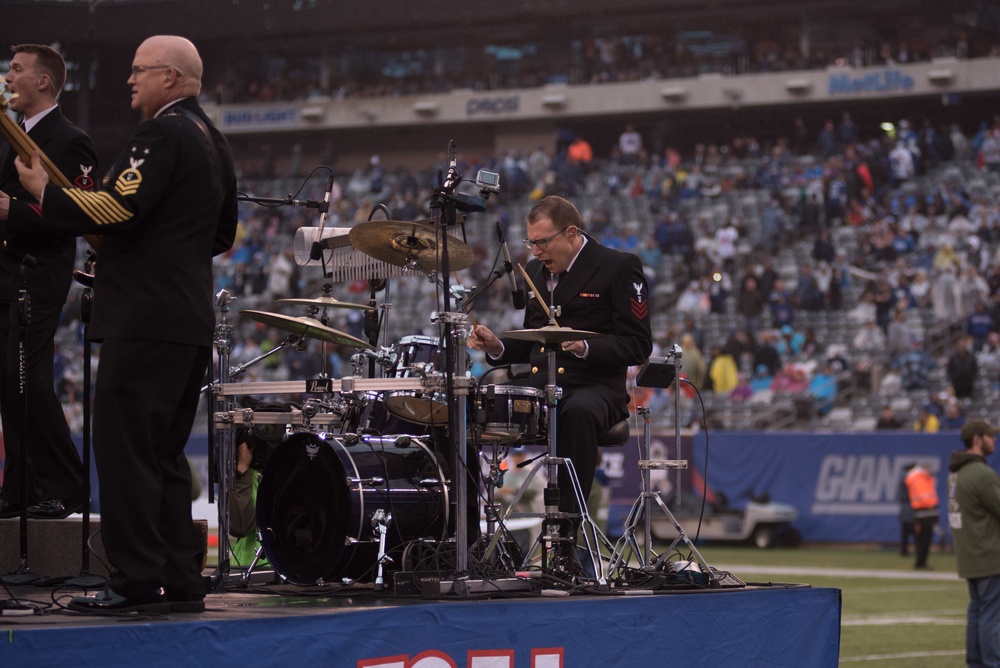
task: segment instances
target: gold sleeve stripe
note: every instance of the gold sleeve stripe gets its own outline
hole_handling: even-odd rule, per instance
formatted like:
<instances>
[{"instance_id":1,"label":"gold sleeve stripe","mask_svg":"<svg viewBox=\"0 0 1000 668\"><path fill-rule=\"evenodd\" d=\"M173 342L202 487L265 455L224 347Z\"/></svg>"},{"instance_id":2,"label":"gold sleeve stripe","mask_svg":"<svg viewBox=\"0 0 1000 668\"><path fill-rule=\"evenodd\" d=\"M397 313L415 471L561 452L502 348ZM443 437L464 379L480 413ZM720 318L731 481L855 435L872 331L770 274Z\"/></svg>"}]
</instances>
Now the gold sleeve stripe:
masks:
<instances>
[{"instance_id":1,"label":"gold sleeve stripe","mask_svg":"<svg viewBox=\"0 0 1000 668\"><path fill-rule=\"evenodd\" d=\"M77 189L65 189L64 191L84 213L99 225L119 223L129 220L133 214L122 206L107 192L98 192L84 191Z\"/></svg>"}]
</instances>

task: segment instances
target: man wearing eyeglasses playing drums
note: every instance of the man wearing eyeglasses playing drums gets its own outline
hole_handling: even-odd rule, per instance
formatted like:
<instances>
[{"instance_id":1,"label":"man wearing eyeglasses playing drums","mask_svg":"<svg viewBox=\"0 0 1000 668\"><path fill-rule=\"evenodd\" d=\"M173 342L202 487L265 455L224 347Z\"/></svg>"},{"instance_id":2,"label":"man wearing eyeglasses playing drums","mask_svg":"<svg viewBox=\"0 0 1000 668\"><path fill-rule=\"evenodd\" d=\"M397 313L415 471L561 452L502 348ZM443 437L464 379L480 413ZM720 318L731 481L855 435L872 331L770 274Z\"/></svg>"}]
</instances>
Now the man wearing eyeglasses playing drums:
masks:
<instances>
[{"instance_id":1,"label":"man wearing eyeglasses playing drums","mask_svg":"<svg viewBox=\"0 0 1000 668\"><path fill-rule=\"evenodd\" d=\"M556 456L570 458L579 478L583 500L589 496L599 459L598 436L628 417L627 368L645 362L652 349L649 292L641 261L636 255L607 248L583 231L581 215L573 204L557 196L545 197L528 213L526 246L532 250L533 258L527 265L525 272L538 293L529 286L523 328L538 329L551 325L547 312L549 303L561 309L556 319L559 327L598 333L599 337L557 343L555 382L564 392L558 402ZM499 336L483 325L476 326L467 342L469 348L485 351L489 364L531 363L530 385L542 390L548 382L546 344ZM566 467L559 467L560 512L580 513ZM578 522L571 522L570 535L575 537Z\"/></svg>"}]
</instances>

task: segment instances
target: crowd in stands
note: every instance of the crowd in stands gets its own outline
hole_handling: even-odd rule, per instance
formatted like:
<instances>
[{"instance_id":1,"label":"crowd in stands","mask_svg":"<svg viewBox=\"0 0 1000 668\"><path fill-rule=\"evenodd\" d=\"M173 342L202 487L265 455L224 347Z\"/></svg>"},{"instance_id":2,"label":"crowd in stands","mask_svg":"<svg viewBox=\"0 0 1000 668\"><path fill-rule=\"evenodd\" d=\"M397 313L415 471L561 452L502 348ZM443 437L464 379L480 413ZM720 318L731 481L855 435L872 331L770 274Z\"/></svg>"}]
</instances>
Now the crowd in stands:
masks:
<instances>
[{"instance_id":1,"label":"crowd in stands","mask_svg":"<svg viewBox=\"0 0 1000 668\"><path fill-rule=\"evenodd\" d=\"M864 67L913 63L939 57L969 58L1000 55L1000 37L983 28L988 22L959 29L911 16L897 39L855 37L846 41L823 42L818 35L805 39L797 27L770 27L766 30L733 30L607 35L578 39L557 33L546 35L545 44L529 43L500 46L486 42L404 51L377 48L367 43L363 49L345 47L342 52L276 56L263 53L240 53L238 60L221 53L213 61L227 64L216 69L202 94L220 104L300 100L315 97L340 99L438 93L461 89L484 91L536 87L548 84L580 85L692 77L707 73L736 74L817 69L833 66Z\"/></svg>"},{"instance_id":2,"label":"crowd in stands","mask_svg":"<svg viewBox=\"0 0 1000 668\"><path fill-rule=\"evenodd\" d=\"M650 279L658 355L677 342L683 349L682 413L686 423L702 421L698 393L708 404L708 422L733 429L752 406L790 406L790 425L821 425L845 403L866 397L870 424L924 430L951 428L1000 394L1000 170L985 158L1000 139L1000 116L987 122L976 136L964 137L956 128L913 127L905 120L876 140L861 142L847 114L834 121L832 146L824 133L797 144L794 135L766 146L749 137L699 147L688 156L669 149L658 155L645 152L632 127L623 128L623 142L609 155L580 160L571 147L580 137L561 137L554 151L471 158L460 166L465 175L485 166L502 172L502 191L483 218L499 219L512 241L523 237L523 217L532 202L549 193L571 197L582 210L587 230L604 244L641 254ZM406 336L438 334L428 314L441 307L441 285L418 276L390 279L386 289L375 294L369 281L329 281L318 267L297 265L291 252L296 229L317 224L311 209L269 207L243 202L236 246L216 261L217 289L226 289L238 300L228 318L234 328L231 365L243 365L275 349L270 356L245 368L244 380L301 379L324 373L337 377L354 372L350 347L309 341L301 348L287 345L285 333L238 315L239 308L276 309L275 298L321 297L326 282L333 297L354 304L382 304L384 347L391 348ZM440 164L419 171L385 170L375 158L366 169L335 178L327 226L344 228L365 220L383 203L393 220L424 220ZM57 383L77 424L82 391L79 346L78 304L71 301L66 310ZM464 236L477 261L457 276L467 288L485 283L493 269L497 250L491 224L465 225ZM475 312L500 330L521 328L521 313L510 308L509 293L501 283L476 304ZM300 193L301 179L257 180L241 175L241 190L263 196L323 199L312 179ZM367 340L363 310L330 309L328 326ZM673 391L636 389L635 404L652 406L655 414L670 415ZM906 150L913 171L894 169L898 150ZM486 368L474 354L469 361L477 378Z\"/></svg>"}]
</instances>

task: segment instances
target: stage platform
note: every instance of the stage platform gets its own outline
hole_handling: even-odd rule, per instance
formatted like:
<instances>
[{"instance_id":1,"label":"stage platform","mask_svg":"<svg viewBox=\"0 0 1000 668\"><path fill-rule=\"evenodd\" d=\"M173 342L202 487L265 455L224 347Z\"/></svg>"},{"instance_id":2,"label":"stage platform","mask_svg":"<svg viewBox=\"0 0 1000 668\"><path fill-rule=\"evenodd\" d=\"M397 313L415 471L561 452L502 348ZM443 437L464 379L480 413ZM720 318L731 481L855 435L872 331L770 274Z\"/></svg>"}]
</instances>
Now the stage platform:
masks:
<instances>
[{"instance_id":1,"label":"stage platform","mask_svg":"<svg viewBox=\"0 0 1000 668\"><path fill-rule=\"evenodd\" d=\"M0 599L14 598L40 611L22 616L0 616L0 666L267 666L308 665L367 668L538 668L667 666L837 666L839 655L841 602L840 590L793 584L747 583L737 587L600 590L585 586L571 588L532 577L529 591L503 592L474 580L465 597L453 593L432 598L376 592L371 584L298 586L273 581L228 587L207 597L205 614L90 616L63 609L70 597L81 593L78 587L39 587L21 584L0 591Z\"/></svg>"}]
</instances>

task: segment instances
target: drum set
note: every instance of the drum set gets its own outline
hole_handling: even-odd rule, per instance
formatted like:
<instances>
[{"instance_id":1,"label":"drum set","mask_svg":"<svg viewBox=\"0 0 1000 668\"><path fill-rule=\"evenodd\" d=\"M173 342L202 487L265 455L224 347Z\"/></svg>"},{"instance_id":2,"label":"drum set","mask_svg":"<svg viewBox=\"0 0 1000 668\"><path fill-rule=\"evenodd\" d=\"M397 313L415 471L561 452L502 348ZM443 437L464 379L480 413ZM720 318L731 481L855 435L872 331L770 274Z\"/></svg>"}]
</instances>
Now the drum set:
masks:
<instances>
[{"instance_id":1,"label":"drum set","mask_svg":"<svg viewBox=\"0 0 1000 668\"><path fill-rule=\"evenodd\" d=\"M325 211L319 228L302 228L295 237L298 264L322 264L326 280L321 297L276 300L274 310L240 310L242 317L286 334L286 339L267 352L238 366L230 366L233 332L228 316L234 299L223 290L215 297L220 316L215 339L219 362L218 379L209 385L214 399L212 453L218 473L220 575L229 575L229 523L226 511L233 488L237 431L269 425L285 431L282 440L270 453L261 473L255 499L259 559L265 559L281 578L295 584L372 581L378 589L386 584L386 571L428 571L430 563L451 573L468 574L470 548L477 549L477 567L487 544L494 564L510 573L519 564L515 541L497 538L503 522L493 494L499 479L500 462L513 447L547 444L554 433L555 397L536 387L487 382L471 377L471 360L464 345L475 301L496 280L512 270L509 261L453 310L449 277L473 264L475 254L463 240L451 233L458 212L478 208L477 198L453 190L460 178L451 172L431 204L441 214L432 220L408 222L379 219L345 228L324 228ZM377 347L379 329L389 305L376 303L376 283L392 277L420 274L441 285L445 308L431 318L441 336L407 335ZM318 377L297 381L243 382L247 369L286 348L302 349L308 340L322 343L324 368ZM341 301L333 297L333 282L363 279L374 287L368 305ZM364 311L366 341L330 326L334 312L345 309ZM270 397L290 394L305 398L285 411L256 411L241 404L240 397ZM350 375L335 379L325 371L327 344L353 350ZM495 190L488 176L476 179L483 201ZM306 315L288 315L278 309L305 306ZM480 510L486 508L487 532L480 530ZM242 576L246 580L257 565L256 559Z\"/></svg>"},{"instance_id":2,"label":"drum set","mask_svg":"<svg viewBox=\"0 0 1000 668\"><path fill-rule=\"evenodd\" d=\"M538 550L541 570L567 577L568 550L575 549L563 528L569 518L580 524L597 583L607 583L600 552L619 554L589 518L571 460L556 457L557 409L562 390L556 385L556 344L601 336L556 325L557 305L551 305L550 325L536 330L512 330L504 335L543 344L549 352L548 382L543 388L488 382L472 377L470 358L464 344L470 325L472 305L494 281L513 270L508 261L452 310L450 274L471 266L474 256L469 246L446 230L471 198L443 187L431 202L442 212L436 221L371 221L346 228L302 228L296 239L296 259L301 264L322 263L326 280L321 297L277 300L276 307L306 307L306 316L263 310L240 310L240 316L287 334L284 342L242 365L230 366L233 330L228 321L233 298L223 290L215 299L220 312L215 341L219 362L218 380L210 384L214 405L211 446L219 478L219 588L230 577L228 504L235 474L235 432L269 425L285 432L265 462L256 493L257 557L240 577L246 583L263 557L281 579L297 585L371 582L378 591L405 578L456 576L467 590L472 552L477 573L490 572L491 589L507 574L513 589L527 588L525 579L512 577ZM383 318L390 305L376 303L377 283L391 277L419 273L441 285L445 308L431 317L441 336L409 335L376 347ZM302 348L310 339L324 345L323 370L316 378L292 381L242 382L246 369L287 347ZM548 472L541 532L525 556L504 526L516 502L542 467ZM502 478L501 463L512 449L532 445L544 450L508 509L500 508L494 494ZM373 286L369 304L354 304L333 297L333 281L364 278ZM364 311L366 341L330 326L331 314L344 308ZM257 411L240 404L239 398L295 394L305 399L283 411ZM580 514L570 518L558 511L558 467L568 467ZM335 379L326 372L327 344L352 349L350 375Z\"/></svg>"}]
</instances>

